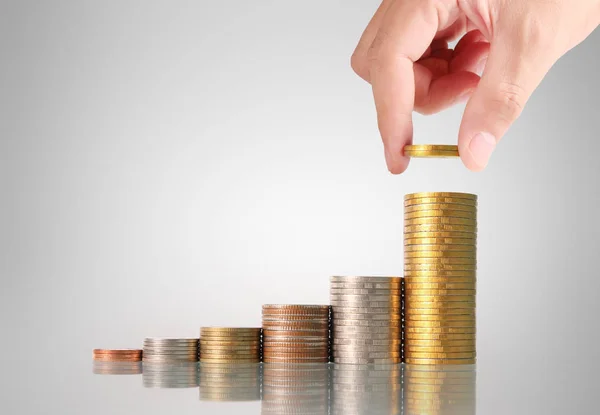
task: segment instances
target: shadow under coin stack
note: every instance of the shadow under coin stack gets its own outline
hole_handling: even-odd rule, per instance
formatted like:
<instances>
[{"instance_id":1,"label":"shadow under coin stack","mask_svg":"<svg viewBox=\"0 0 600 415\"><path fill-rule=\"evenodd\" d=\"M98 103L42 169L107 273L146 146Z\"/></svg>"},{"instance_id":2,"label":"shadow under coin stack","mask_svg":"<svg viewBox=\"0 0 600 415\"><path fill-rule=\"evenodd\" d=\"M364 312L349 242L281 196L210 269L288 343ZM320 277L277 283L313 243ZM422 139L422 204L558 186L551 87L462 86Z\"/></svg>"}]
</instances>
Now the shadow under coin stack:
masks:
<instances>
[{"instance_id":1,"label":"shadow under coin stack","mask_svg":"<svg viewBox=\"0 0 600 415\"><path fill-rule=\"evenodd\" d=\"M402 404L402 381L400 365L334 365L333 370L331 415L360 415L364 414L375 415L401 414Z\"/></svg>"},{"instance_id":2,"label":"shadow under coin stack","mask_svg":"<svg viewBox=\"0 0 600 415\"><path fill-rule=\"evenodd\" d=\"M181 362L179 363L144 363L142 376L144 388L193 388L198 387L199 383L198 363L194 362Z\"/></svg>"},{"instance_id":3,"label":"shadow under coin stack","mask_svg":"<svg viewBox=\"0 0 600 415\"><path fill-rule=\"evenodd\" d=\"M200 363L200 401L207 401L232 402L253 401L257 401L261 399L261 390L260 363L236 363L232 364L214 363Z\"/></svg>"},{"instance_id":4,"label":"shadow under coin stack","mask_svg":"<svg viewBox=\"0 0 600 415\"><path fill-rule=\"evenodd\" d=\"M404 201L404 240L405 314L404 355L406 364L474 364L476 360L476 247L477 225L477 195L461 193L432 193L406 194Z\"/></svg>"},{"instance_id":5,"label":"shadow under coin stack","mask_svg":"<svg viewBox=\"0 0 600 415\"><path fill-rule=\"evenodd\" d=\"M401 310L402 306L401 297L401 277L334 277L330 278L330 297L332 308L332 335L333 339L332 352L334 362L340 364L396 364L401 362Z\"/></svg>"},{"instance_id":6,"label":"shadow under coin stack","mask_svg":"<svg viewBox=\"0 0 600 415\"><path fill-rule=\"evenodd\" d=\"M200 362L205 362L230 364L239 363L259 363L261 356L261 328L240 328L218 327L202 327L200 334Z\"/></svg>"},{"instance_id":7,"label":"shadow under coin stack","mask_svg":"<svg viewBox=\"0 0 600 415\"><path fill-rule=\"evenodd\" d=\"M419 415L423 414L434 415L438 414L443 415L459 414L464 415L476 415L476 373L474 365L446 365L442 366L430 365L411 365L404 368L404 415Z\"/></svg>"},{"instance_id":8,"label":"shadow under coin stack","mask_svg":"<svg viewBox=\"0 0 600 415\"><path fill-rule=\"evenodd\" d=\"M198 362L199 338L147 338L144 340L143 359L144 362L155 363L165 363Z\"/></svg>"},{"instance_id":9,"label":"shadow under coin stack","mask_svg":"<svg viewBox=\"0 0 600 415\"><path fill-rule=\"evenodd\" d=\"M329 359L329 305L263 305L262 312L263 338L263 363L327 363Z\"/></svg>"},{"instance_id":10,"label":"shadow under coin stack","mask_svg":"<svg viewBox=\"0 0 600 415\"><path fill-rule=\"evenodd\" d=\"M305 415L329 415L329 368L327 364L286 364L282 365L276 364L266 364L263 368L263 397L261 405L261 415L280 415L284 414Z\"/></svg>"}]
</instances>

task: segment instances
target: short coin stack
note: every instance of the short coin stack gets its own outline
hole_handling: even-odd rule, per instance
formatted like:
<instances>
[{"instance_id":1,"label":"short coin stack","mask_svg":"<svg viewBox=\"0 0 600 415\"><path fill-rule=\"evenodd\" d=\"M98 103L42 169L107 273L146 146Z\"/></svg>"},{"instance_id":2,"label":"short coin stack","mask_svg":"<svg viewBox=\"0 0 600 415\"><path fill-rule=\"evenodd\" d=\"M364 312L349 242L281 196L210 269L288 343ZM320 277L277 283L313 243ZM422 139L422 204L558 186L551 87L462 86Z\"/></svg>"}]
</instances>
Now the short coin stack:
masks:
<instances>
[{"instance_id":1,"label":"short coin stack","mask_svg":"<svg viewBox=\"0 0 600 415\"><path fill-rule=\"evenodd\" d=\"M143 361L151 363L168 363L191 362L197 362L198 358L199 338L147 338L144 340Z\"/></svg>"},{"instance_id":2,"label":"short coin stack","mask_svg":"<svg viewBox=\"0 0 600 415\"><path fill-rule=\"evenodd\" d=\"M325 363L329 361L329 305L263 305L262 312L263 336L263 362L268 363Z\"/></svg>"},{"instance_id":3,"label":"short coin stack","mask_svg":"<svg viewBox=\"0 0 600 415\"><path fill-rule=\"evenodd\" d=\"M395 277L334 277L330 278L330 297L332 308L332 334L333 340L332 353L334 362L342 364L395 364L401 362L401 278Z\"/></svg>"},{"instance_id":4,"label":"short coin stack","mask_svg":"<svg viewBox=\"0 0 600 415\"><path fill-rule=\"evenodd\" d=\"M144 363L142 376L144 388L194 388L199 386L199 378L198 363L194 362L181 362L177 363Z\"/></svg>"},{"instance_id":5,"label":"short coin stack","mask_svg":"<svg viewBox=\"0 0 600 415\"><path fill-rule=\"evenodd\" d=\"M259 363L261 356L261 328L241 328L219 327L202 327L200 334L200 362L224 363L226 364L237 363Z\"/></svg>"},{"instance_id":6,"label":"short coin stack","mask_svg":"<svg viewBox=\"0 0 600 415\"><path fill-rule=\"evenodd\" d=\"M143 351L138 349L93 349L93 360L97 361L106 362L138 362L142 360Z\"/></svg>"},{"instance_id":7,"label":"short coin stack","mask_svg":"<svg viewBox=\"0 0 600 415\"><path fill-rule=\"evenodd\" d=\"M446 365L442 366L430 365L407 365L404 369L404 413L408 415L420 415L425 413L429 415L447 414L476 415L476 373L474 365Z\"/></svg>"},{"instance_id":8,"label":"short coin stack","mask_svg":"<svg viewBox=\"0 0 600 415\"><path fill-rule=\"evenodd\" d=\"M327 364L286 364L284 365L264 365L263 374L263 395L261 410L261 415L280 415L284 414L305 415L327 415L329 411L329 368Z\"/></svg>"},{"instance_id":9,"label":"short coin stack","mask_svg":"<svg viewBox=\"0 0 600 415\"><path fill-rule=\"evenodd\" d=\"M261 399L261 394L260 363L236 363L232 364L214 363L200 363L200 401L225 401L230 402L253 401L257 401Z\"/></svg>"},{"instance_id":10,"label":"short coin stack","mask_svg":"<svg viewBox=\"0 0 600 415\"><path fill-rule=\"evenodd\" d=\"M418 193L406 195L404 201L404 241L405 313L404 355L406 364L473 364L476 360L476 268L477 196L463 193Z\"/></svg>"}]
</instances>

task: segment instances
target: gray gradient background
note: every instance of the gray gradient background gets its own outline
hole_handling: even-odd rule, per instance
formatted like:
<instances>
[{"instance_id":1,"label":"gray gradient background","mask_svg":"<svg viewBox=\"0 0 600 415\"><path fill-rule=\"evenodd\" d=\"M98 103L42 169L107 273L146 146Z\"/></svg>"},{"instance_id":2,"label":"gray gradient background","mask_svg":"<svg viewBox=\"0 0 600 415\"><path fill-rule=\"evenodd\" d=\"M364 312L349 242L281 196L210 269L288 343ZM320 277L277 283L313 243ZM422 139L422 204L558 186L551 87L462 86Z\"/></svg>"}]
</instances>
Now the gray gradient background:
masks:
<instances>
[{"instance_id":1,"label":"gray gradient background","mask_svg":"<svg viewBox=\"0 0 600 415\"><path fill-rule=\"evenodd\" d=\"M262 303L327 303L329 275L400 275L402 271L402 197L413 191L465 191L479 194L478 349L478 414L589 413L596 399L600 353L598 346L598 243L600 236L599 53L600 31L562 59L551 71L498 148L485 172L471 173L458 161L413 160L407 173L394 177L386 171L370 88L351 71L348 58L378 4L378 0L280 1L64 1L0 1L0 251L2 346L2 405L18 413L195 413L199 411L259 413L260 404L215 406L198 403L197 390L149 393L137 378L111 378L91 376L91 350L96 347L137 347L146 336L195 336L201 325L259 325ZM415 143L455 143L463 107L429 117L415 116Z\"/></svg>"}]
</instances>

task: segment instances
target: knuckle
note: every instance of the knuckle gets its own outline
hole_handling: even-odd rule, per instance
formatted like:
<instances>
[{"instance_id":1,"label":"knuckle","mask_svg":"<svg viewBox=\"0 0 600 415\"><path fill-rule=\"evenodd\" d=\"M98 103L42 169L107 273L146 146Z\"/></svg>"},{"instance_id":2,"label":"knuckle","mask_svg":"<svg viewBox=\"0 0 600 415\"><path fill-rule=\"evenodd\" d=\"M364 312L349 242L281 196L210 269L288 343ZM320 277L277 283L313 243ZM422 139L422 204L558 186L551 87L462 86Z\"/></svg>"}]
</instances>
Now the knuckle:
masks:
<instances>
[{"instance_id":1,"label":"knuckle","mask_svg":"<svg viewBox=\"0 0 600 415\"><path fill-rule=\"evenodd\" d=\"M509 82L503 82L498 85L496 94L490 103L492 107L491 110L507 122L512 122L518 118L522 112L526 102L527 95L525 90L517 84Z\"/></svg>"}]
</instances>

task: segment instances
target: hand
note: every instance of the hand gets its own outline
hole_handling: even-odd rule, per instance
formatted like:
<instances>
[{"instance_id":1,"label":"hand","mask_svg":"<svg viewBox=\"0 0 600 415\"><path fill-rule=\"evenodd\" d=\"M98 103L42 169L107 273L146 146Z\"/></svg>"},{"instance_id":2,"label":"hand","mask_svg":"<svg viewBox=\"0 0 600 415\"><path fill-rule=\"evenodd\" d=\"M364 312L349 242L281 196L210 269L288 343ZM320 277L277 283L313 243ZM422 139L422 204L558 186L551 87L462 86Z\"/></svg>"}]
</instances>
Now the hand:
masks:
<instances>
[{"instance_id":1,"label":"hand","mask_svg":"<svg viewBox=\"0 0 600 415\"><path fill-rule=\"evenodd\" d=\"M412 143L412 111L431 114L468 99L458 136L459 153L466 167L474 171L484 170L497 143L520 114L528 99L552 66L559 58L586 38L600 24L600 0L384 0L361 37L352 59L352 66L356 73L372 85L379 127L385 150L386 163L391 173L398 174L406 170L410 158L403 156L403 146ZM448 49L448 42L466 33L453 50ZM481 78L475 73L484 68Z\"/></svg>"}]
</instances>

